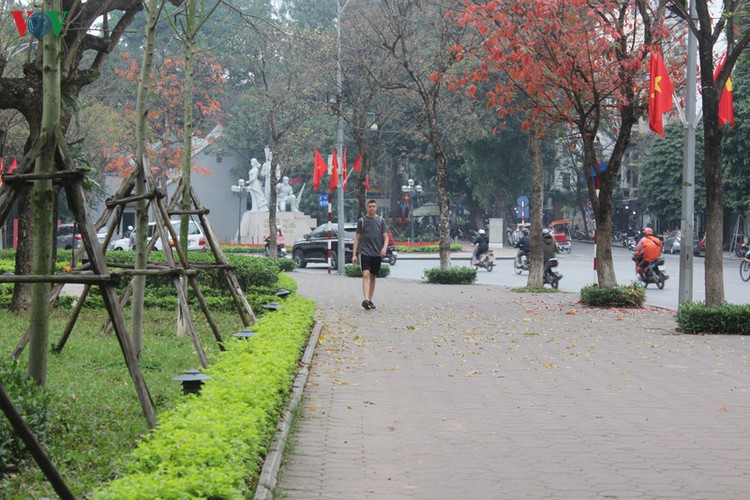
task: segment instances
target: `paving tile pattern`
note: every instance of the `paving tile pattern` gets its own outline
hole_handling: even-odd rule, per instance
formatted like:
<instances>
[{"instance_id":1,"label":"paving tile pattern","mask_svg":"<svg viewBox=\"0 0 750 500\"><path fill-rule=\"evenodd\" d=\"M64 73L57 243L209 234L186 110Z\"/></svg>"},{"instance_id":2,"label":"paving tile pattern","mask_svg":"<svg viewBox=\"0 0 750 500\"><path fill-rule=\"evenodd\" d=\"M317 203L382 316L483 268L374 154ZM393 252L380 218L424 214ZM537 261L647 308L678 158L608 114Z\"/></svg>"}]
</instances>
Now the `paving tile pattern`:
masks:
<instances>
[{"instance_id":1,"label":"paving tile pattern","mask_svg":"<svg viewBox=\"0 0 750 500\"><path fill-rule=\"evenodd\" d=\"M750 380L749 371L750 339L737 336L689 336L676 333L672 314L663 310L593 310L579 306L577 294L520 294L499 287L430 285L410 280L379 279L374 302L378 310L362 309L360 280L345 277L296 273L300 293L318 301L317 317L324 325L305 392L301 422L293 438L293 453L285 457L275 494L277 498L493 499L497 498L750 499Z\"/></svg>"}]
</instances>

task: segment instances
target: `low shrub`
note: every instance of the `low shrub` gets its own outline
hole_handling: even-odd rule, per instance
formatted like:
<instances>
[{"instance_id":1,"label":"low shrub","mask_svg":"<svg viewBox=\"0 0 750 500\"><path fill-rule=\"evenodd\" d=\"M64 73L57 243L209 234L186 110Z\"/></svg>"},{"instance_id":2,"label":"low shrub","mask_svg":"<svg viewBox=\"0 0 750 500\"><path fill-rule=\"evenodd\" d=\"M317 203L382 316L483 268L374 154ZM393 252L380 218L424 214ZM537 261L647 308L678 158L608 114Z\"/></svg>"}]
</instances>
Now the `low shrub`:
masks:
<instances>
[{"instance_id":1,"label":"low shrub","mask_svg":"<svg viewBox=\"0 0 750 500\"><path fill-rule=\"evenodd\" d=\"M584 305L594 307L614 307L637 308L643 307L646 297L646 291L644 287L637 283L612 287L600 287L595 285L587 286L581 289L581 301Z\"/></svg>"},{"instance_id":2,"label":"low shrub","mask_svg":"<svg viewBox=\"0 0 750 500\"><path fill-rule=\"evenodd\" d=\"M21 365L2 356L0 360L0 379L15 408L22 416L25 422L41 444L45 442L49 426L49 395L45 389L26 377L26 369ZM3 416L0 420L0 478L7 474L15 471L32 457L20 438L13 429L9 421Z\"/></svg>"},{"instance_id":3,"label":"low shrub","mask_svg":"<svg viewBox=\"0 0 750 500\"><path fill-rule=\"evenodd\" d=\"M234 254L238 253L243 254L249 253L258 254L263 253L265 245L263 244L244 244L240 245L233 244L229 245L221 245L222 251L226 254Z\"/></svg>"},{"instance_id":4,"label":"low shrub","mask_svg":"<svg viewBox=\"0 0 750 500\"><path fill-rule=\"evenodd\" d=\"M464 266L459 266L446 269L439 268L432 268L424 270L424 277L429 283L442 284L472 284L476 279L477 273L475 268Z\"/></svg>"},{"instance_id":5,"label":"low shrub","mask_svg":"<svg viewBox=\"0 0 750 500\"><path fill-rule=\"evenodd\" d=\"M158 416L159 425L136 449L126 461L128 475L119 478L93 494L95 498L247 498L257 481L260 465L274 434L280 411L286 400L314 319L314 302L293 295L285 303L285 309L265 316L253 326L256 336L245 340L227 339L227 349L205 373L213 378L205 384L199 397L189 396L173 410Z\"/></svg>"},{"instance_id":6,"label":"low shrub","mask_svg":"<svg viewBox=\"0 0 750 500\"><path fill-rule=\"evenodd\" d=\"M344 269L346 277L358 278L362 278L362 271L359 265L347 264ZM382 263L378 276L380 278L384 278L390 275L390 265Z\"/></svg>"},{"instance_id":7,"label":"low shrub","mask_svg":"<svg viewBox=\"0 0 750 500\"><path fill-rule=\"evenodd\" d=\"M439 252L439 243L415 243L409 244L401 243L396 245L396 249L398 252L409 253L435 253ZM461 251L462 248L461 244L453 243L450 246L450 251Z\"/></svg>"},{"instance_id":8,"label":"low shrub","mask_svg":"<svg viewBox=\"0 0 750 500\"><path fill-rule=\"evenodd\" d=\"M288 258L283 258L281 259L276 259L276 262L280 271L286 272L290 272L295 270L296 268L295 264L293 260Z\"/></svg>"},{"instance_id":9,"label":"low shrub","mask_svg":"<svg viewBox=\"0 0 750 500\"><path fill-rule=\"evenodd\" d=\"M527 287L517 287L515 288L511 288L511 291L519 293L560 293L559 289L543 287L539 288Z\"/></svg>"},{"instance_id":10,"label":"low shrub","mask_svg":"<svg viewBox=\"0 0 750 500\"><path fill-rule=\"evenodd\" d=\"M676 316L678 331L691 334L703 333L714 334L733 334L746 335L750 334L750 305L724 304L718 307L711 307L702 302L688 302L681 305Z\"/></svg>"}]
</instances>

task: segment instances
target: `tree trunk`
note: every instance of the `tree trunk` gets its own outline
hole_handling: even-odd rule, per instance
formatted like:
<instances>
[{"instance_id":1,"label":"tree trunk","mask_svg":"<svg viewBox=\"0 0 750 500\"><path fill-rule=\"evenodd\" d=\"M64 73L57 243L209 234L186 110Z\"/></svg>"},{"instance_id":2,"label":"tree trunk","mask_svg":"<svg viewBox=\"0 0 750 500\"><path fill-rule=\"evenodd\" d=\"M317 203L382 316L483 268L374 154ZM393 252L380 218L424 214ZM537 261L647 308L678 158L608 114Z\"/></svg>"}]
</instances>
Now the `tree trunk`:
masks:
<instances>
[{"instance_id":1,"label":"tree trunk","mask_svg":"<svg viewBox=\"0 0 750 500\"><path fill-rule=\"evenodd\" d=\"M184 141L184 151L182 175L182 189L181 210L188 212L191 208L191 180L192 158L193 114L192 108L193 104L194 60L194 51L195 43L194 36L191 31L184 40L185 68L185 76L183 101ZM191 219L190 214L184 213L181 217L179 243L184 251L187 255L189 224Z\"/></svg>"},{"instance_id":2,"label":"tree trunk","mask_svg":"<svg viewBox=\"0 0 750 500\"><path fill-rule=\"evenodd\" d=\"M528 277L527 286L531 288L543 288L543 274L544 262L542 244L543 214L543 193L544 173L539 138L533 127L529 132L528 144L530 161L532 169L532 190L530 204L531 234L531 263Z\"/></svg>"},{"instance_id":3,"label":"tree trunk","mask_svg":"<svg viewBox=\"0 0 750 500\"><path fill-rule=\"evenodd\" d=\"M30 274L32 261L34 238L31 231L33 227L33 214L29 186L24 183L18 183L16 187L18 191L17 204L17 246L15 258L15 273L21 275ZM28 312L31 306L31 285L27 283L15 283L10 309L15 312Z\"/></svg>"},{"instance_id":4,"label":"tree trunk","mask_svg":"<svg viewBox=\"0 0 750 500\"><path fill-rule=\"evenodd\" d=\"M439 208L439 247L440 269L449 269L451 265L450 254L450 245L451 241L449 228L450 212L450 200L448 196L447 177L447 159L438 135L433 135L435 139L432 144L437 164L437 176Z\"/></svg>"},{"instance_id":5,"label":"tree trunk","mask_svg":"<svg viewBox=\"0 0 750 500\"><path fill-rule=\"evenodd\" d=\"M135 186L136 195L144 194L146 188L144 170L147 164L146 159L146 128L147 110L146 106L151 84L151 70L153 55L156 23L158 15L157 0L148 0L146 7L146 17L144 48L137 93L136 110L136 166L139 170ZM146 276L133 276L131 337L135 358L140 360L143 343L143 317ZM136 217L136 255L135 270L145 270L147 263L148 213L146 200L141 200L137 202Z\"/></svg>"},{"instance_id":6,"label":"tree trunk","mask_svg":"<svg viewBox=\"0 0 750 500\"><path fill-rule=\"evenodd\" d=\"M706 304L710 306L719 306L725 302L723 275L723 175L721 153L721 143L722 135L718 125L718 111L710 117L704 101L704 171L706 191L706 226L705 271L705 290ZM690 248L691 242L683 242L684 252ZM718 110L718 102L714 100L713 104ZM709 123L711 119L715 119L714 124Z\"/></svg>"},{"instance_id":7,"label":"tree trunk","mask_svg":"<svg viewBox=\"0 0 750 500\"><path fill-rule=\"evenodd\" d=\"M44 142L39 156L36 160L35 169L36 173L52 173L55 169L56 138L55 133L60 124L61 95L60 72L61 42L58 36L45 36L43 40L43 96L42 126L40 137ZM34 219L33 274L40 275L52 275L52 253L54 233L54 206L55 202L52 179L34 181L32 195ZM51 287L50 283L34 283L32 289L29 354L28 375L40 385L46 385L48 344L49 340L49 303ZM45 3L45 11L61 11L60 0L53 0L50 4Z\"/></svg>"}]
</instances>

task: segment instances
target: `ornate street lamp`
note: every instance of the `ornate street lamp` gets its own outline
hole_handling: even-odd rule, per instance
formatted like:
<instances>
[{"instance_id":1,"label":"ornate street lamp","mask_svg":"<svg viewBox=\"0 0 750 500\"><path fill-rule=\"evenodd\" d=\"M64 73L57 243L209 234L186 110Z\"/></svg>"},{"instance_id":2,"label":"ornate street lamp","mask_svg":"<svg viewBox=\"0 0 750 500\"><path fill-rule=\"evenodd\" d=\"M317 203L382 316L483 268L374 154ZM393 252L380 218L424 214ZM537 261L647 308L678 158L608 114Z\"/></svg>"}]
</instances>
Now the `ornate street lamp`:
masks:
<instances>
[{"instance_id":1,"label":"ornate street lamp","mask_svg":"<svg viewBox=\"0 0 750 500\"><path fill-rule=\"evenodd\" d=\"M237 244L241 244L241 223L243 211L243 207L247 208L245 200L250 191L250 186L246 185L246 181L243 179L239 179L237 185L232 185L231 190L233 194L239 197L238 227L237 236Z\"/></svg>"}]
</instances>

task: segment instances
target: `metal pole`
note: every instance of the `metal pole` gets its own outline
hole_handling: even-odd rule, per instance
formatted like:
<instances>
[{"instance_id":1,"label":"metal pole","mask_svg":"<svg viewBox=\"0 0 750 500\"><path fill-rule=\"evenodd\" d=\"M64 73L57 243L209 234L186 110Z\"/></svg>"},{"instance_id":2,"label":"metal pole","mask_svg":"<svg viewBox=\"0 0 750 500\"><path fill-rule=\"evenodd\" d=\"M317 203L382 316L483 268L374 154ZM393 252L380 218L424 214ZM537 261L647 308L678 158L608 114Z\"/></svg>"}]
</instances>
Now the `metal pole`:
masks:
<instances>
[{"instance_id":1,"label":"metal pole","mask_svg":"<svg viewBox=\"0 0 750 500\"><path fill-rule=\"evenodd\" d=\"M412 203L410 198L409 209L410 222L411 232L411 241L413 244L414 240L414 218L412 212L413 203Z\"/></svg>"},{"instance_id":2,"label":"metal pole","mask_svg":"<svg viewBox=\"0 0 750 500\"><path fill-rule=\"evenodd\" d=\"M337 150L337 154L343 155L343 129L344 125L343 120L342 74L341 59L341 19L343 8L340 1L337 0L337 20L336 25L337 29L336 33L337 45L337 87L338 109ZM337 275L343 275L345 263L344 232L345 217L344 202L344 191L343 162L339 161L338 175L339 176L337 193L338 209L337 221L338 220L338 256Z\"/></svg>"},{"instance_id":3,"label":"metal pole","mask_svg":"<svg viewBox=\"0 0 750 500\"><path fill-rule=\"evenodd\" d=\"M686 98L683 157L683 170L681 224L682 238L680 256L680 268L678 302L678 307L684 303L692 301L693 277L693 258L692 251L694 227L695 167L696 104L696 74L697 52L697 39L692 31L688 26L688 38ZM696 15L695 0L689 0L689 10L691 19L695 19Z\"/></svg>"},{"instance_id":4,"label":"metal pole","mask_svg":"<svg viewBox=\"0 0 750 500\"><path fill-rule=\"evenodd\" d=\"M237 244L241 244L241 226L242 212L243 192L241 191L240 190L239 197L238 223Z\"/></svg>"}]
</instances>

